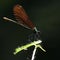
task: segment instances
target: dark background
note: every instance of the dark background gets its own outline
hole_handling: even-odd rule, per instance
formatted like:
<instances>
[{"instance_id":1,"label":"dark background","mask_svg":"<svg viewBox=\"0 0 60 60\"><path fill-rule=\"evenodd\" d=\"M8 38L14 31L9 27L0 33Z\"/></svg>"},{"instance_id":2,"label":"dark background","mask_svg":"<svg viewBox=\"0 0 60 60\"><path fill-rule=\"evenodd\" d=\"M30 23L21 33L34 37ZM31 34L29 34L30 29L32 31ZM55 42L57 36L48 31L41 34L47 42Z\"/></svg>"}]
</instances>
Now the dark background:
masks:
<instances>
[{"instance_id":1,"label":"dark background","mask_svg":"<svg viewBox=\"0 0 60 60\"><path fill-rule=\"evenodd\" d=\"M18 53L15 57L13 54L15 48L19 46L21 46L30 42L27 38L27 36L31 34L32 32L32 31L25 28L14 23L3 20L3 16L10 17L8 18L14 19L13 12L12 10L14 5L19 4L21 4L23 6L31 20L37 27L41 32L41 38L43 42L42 44L44 48L45 48L47 52L45 53L39 49L37 51L36 55L35 60L58 60L60 57L59 53L60 55L60 1L58 0L0 0L0 53L1 51L0 55L0 59L3 60L29 60L31 59L31 55L32 53L33 47L29 48L27 51L23 51L20 53Z\"/></svg>"}]
</instances>

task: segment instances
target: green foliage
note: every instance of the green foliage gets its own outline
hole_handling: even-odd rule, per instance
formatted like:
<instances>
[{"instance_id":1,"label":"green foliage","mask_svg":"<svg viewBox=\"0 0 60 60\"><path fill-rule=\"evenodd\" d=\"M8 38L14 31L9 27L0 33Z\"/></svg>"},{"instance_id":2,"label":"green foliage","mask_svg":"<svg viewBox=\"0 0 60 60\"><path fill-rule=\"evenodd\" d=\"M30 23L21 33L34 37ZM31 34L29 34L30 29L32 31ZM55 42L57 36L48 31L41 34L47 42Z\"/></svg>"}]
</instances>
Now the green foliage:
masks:
<instances>
[{"instance_id":1,"label":"green foliage","mask_svg":"<svg viewBox=\"0 0 60 60\"><path fill-rule=\"evenodd\" d=\"M32 46L36 46L34 47L39 48L45 52L46 52L39 43L43 42L40 40L36 41L35 41L23 46L16 48L14 53L12 54L16 55L17 53L23 51L21 50L26 50L28 48Z\"/></svg>"}]
</instances>

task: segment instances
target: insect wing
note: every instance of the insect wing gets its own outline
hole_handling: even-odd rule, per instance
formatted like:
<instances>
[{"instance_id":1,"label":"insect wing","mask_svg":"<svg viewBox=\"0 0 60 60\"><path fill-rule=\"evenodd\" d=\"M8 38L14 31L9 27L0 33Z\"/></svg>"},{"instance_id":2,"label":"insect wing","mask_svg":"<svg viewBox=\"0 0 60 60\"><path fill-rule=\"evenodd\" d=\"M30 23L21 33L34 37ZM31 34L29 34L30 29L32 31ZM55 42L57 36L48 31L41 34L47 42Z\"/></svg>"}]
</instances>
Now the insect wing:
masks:
<instances>
[{"instance_id":1,"label":"insect wing","mask_svg":"<svg viewBox=\"0 0 60 60\"><path fill-rule=\"evenodd\" d=\"M34 28L34 24L30 21L28 16L22 6L18 5L15 5L13 9L14 15L16 18L16 19L18 22L19 23L25 26L26 27L31 28L29 29L33 29Z\"/></svg>"}]
</instances>

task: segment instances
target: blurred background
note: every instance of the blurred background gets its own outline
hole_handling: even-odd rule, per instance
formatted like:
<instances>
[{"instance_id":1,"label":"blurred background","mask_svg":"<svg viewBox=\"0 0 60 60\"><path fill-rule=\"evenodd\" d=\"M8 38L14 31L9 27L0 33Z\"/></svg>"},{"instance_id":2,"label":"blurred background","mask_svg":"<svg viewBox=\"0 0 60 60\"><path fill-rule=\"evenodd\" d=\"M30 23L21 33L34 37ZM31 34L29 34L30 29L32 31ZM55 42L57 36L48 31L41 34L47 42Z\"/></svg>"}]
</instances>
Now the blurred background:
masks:
<instances>
[{"instance_id":1,"label":"blurred background","mask_svg":"<svg viewBox=\"0 0 60 60\"><path fill-rule=\"evenodd\" d=\"M60 55L60 1L58 0L0 0L0 53L1 51L0 57L1 55L1 60L31 60L31 55L34 47L29 48L27 51L23 51L14 56L13 54L14 50L16 47L24 45L30 42L31 42L33 41L29 41L27 37L32 33L32 31L25 28L12 22L6 21L2 18L5 16L9 18L14 19L13 13L12 9L13 10L14 5L19 4L23 6L31 20L41 32L41 38L43 42L42 45L45 49L47 52L45 53L39 49L37 50L35 60L58 60L60 57L59 53Z\"/></svg>"}]
</instances>

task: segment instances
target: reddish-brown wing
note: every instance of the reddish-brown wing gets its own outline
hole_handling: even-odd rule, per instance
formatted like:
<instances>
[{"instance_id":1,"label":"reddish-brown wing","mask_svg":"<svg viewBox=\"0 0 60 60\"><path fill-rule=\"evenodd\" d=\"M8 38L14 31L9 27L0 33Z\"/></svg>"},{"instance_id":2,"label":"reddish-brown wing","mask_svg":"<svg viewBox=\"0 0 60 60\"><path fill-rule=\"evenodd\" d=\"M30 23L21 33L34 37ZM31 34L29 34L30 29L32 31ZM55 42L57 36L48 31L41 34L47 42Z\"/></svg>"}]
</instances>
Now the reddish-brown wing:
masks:
<instances>
[{"instance_id":1,"label":"reddish-brown wing","mask_svg":"<svg viewBox=\"0 0 60 60\"><path fill-rule=\"evenodd\" d=\"M17 22L18 20L18 24L20 22L22 24L27 26L33 30L33 29L35 26L34 25L29 18L22 6L18 5L15 5L13 9L14 17L15 15Z\"/></svg>"}]
</instances>

